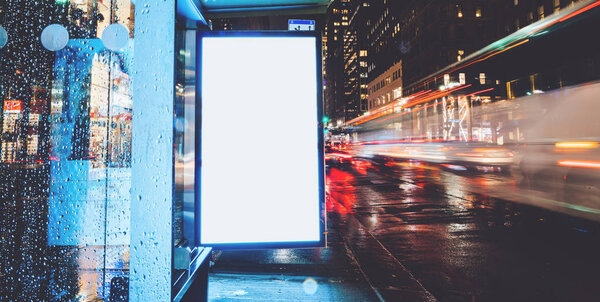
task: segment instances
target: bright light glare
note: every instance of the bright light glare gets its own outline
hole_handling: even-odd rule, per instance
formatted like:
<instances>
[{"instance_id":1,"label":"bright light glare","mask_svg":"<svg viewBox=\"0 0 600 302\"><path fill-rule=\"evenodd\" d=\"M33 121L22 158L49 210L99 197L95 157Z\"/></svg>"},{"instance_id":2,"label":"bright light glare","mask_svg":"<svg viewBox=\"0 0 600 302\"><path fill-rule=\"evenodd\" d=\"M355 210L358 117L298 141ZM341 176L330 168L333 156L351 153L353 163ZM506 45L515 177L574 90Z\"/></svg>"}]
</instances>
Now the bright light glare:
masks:
<instances>
[{"instance_id":1,"label":"bright light glare","mask_svg":"<svg viewBox=\"0 0 600 302\"><path fill-rule=\"evenodd\" d=\"M567 148L586 149L591 149L596 148L598 147L598 143L594 142L584 141L575 141L571 142L559 142L554 145L558 148Z\"/></svg>"},{"instance_id":2,"label":"bright light glare","mask_svg":"<svg viewBox=\"0 0 600 302\"><path fill-rule=\"evenodd\" d=\"M570 167L587 168L600 169L600 161L577 160L576 160L562 160L558 162L558 165L563 166Z\"/></svg>"},{"instance_id":3,"label":"bright light glare","mask_svg":"<svg viewBox=\"0 0 600 302\"><path fill-rule=\"evenodd\" d=\"M307 278L303 283L303 288L304 292L308 295L313 295L317 292L318 288L318 284L317 281L312 278Z\"/></svg>"},{"instance_id":4,"label":"bright light glare","mask_svg":"<svg viewBox=\"0 0 600 302\"><path fill-rule=\"evenodd\" d=\"M201 236L202 244L298 242L314 242L320 240L318 130L317 97L317 57L315 37L203 37L202 42L202 99Z\"/></svg>"}]
</instances>

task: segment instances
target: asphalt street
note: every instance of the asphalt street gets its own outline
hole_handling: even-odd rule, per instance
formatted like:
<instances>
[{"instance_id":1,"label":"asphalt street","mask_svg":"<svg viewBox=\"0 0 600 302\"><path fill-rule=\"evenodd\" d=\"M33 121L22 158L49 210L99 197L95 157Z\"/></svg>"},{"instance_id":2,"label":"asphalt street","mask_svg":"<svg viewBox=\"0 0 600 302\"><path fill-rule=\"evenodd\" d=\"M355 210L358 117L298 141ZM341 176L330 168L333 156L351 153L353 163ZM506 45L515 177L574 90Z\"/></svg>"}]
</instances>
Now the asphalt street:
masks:
<instances>
[{"instance_id":1,"label":"asphalt street","mask_svg":"<svg viewBox=\"0 0 600 302\"><path fill-rule=\"evenodd\" d=\"M400 273L414 279L425 295L421 300L456 301L600 301L600 227L598 223L542 209L527 202L535 199L528 191L520 189L517 182L511 175L489 172L454 172L417 162L398 162L386 165L375 165L369 162L357 162L353 164L330 166L327 171L328 208L330 216L346 226L345 242L357 253L377 247L388 253ZM358 255L358 264L374 288L387 300L386 291L390 290L389 280L380 283L381 279L398 278L396 274L370 268L384 260ZM358 227L374 239L371 247L353 243L356 237L351 235ZM352 218L359 223L350 224Z\"/></svg>"}]
</instances>

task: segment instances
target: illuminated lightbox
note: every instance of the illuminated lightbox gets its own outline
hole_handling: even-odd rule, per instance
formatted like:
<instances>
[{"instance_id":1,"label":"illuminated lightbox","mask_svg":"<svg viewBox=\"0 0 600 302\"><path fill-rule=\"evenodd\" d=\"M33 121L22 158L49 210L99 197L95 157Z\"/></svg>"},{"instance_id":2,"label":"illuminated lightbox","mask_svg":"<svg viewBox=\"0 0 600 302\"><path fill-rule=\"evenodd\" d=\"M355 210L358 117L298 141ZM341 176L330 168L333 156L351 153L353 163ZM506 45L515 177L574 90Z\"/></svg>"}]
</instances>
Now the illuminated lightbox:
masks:
<instances>
[{"instance_id":1,"label":"illuminated lightbox","mask_svg":"<svg viewBox=\"0 0 600 302\"><path fill-rule=\"evenodd\" d=\"M316 246L323 243L323 221L324 179L322 126L319 122L322 116L320 57L319 39L313 34L301 32L243 33L221 32L199 33L198 42L198 60L200 96L200 112L196 159L197 193L200 222L197 241L203 246L258 247Z\"/></svg>"}]
</instances>

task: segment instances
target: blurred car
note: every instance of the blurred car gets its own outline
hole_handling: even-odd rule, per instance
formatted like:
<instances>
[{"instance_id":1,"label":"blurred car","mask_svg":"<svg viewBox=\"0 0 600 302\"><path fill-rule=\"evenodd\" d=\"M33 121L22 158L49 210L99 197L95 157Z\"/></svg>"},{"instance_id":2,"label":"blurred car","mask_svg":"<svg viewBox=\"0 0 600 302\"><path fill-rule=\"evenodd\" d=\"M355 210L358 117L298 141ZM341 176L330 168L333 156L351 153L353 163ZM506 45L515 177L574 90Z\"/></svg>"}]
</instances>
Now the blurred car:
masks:
<instances>
[{"instance_id":1,"label":"blurred car","mask_svg":"<svg viewBox=\"0 0 600 302\"><path fill-rule=\"evenodd\" d=\"M356 144L348 151L355 157L373 158L384 157L395 159L410 160L416 160L439 164L447 164L458 165L467 167L488 166L494 166L508 169L514 162L514 153L509 149L501 146L475 143L447 142L437 142L433 143L417 141L412 143L366 144Z\"/></svg>"},{"instance_id":2,"label":"blurred car","mask_svg":"<svg viewBox=\"0 0 600 302\"><path fill-rule=\"evenodd\" d=\"M519 151L519 162L520 184L530 189L553 194L556 200L567 202L574 205L595 209L600 209L600 140L580 141L570 141L563 140L555 142L541 142L525 144Z\"/></svg>"}]
</instances>

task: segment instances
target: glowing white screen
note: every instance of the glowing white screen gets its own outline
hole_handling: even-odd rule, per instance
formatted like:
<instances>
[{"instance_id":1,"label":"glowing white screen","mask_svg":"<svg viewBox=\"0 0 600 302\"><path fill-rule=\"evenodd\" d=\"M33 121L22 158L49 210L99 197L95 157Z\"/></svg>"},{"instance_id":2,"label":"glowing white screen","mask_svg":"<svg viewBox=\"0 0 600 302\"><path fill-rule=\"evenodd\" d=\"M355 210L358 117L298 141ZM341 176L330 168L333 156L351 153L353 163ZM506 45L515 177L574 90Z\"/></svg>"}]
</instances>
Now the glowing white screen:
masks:
<instances>
[{"instance_id":1,"label":"glowing white screen","mask_svg":"<svg viewBox=\"0 0 600 302\"><path fill-rule=\"evenodd\" d=\"M318 127L317 104L317 62L315 37L204 37L202 41L201 60L202 81L201 86L202 114L201 149L201 244L207 244L298 242L320 241Z\"/></svg>"}]
</instances>

